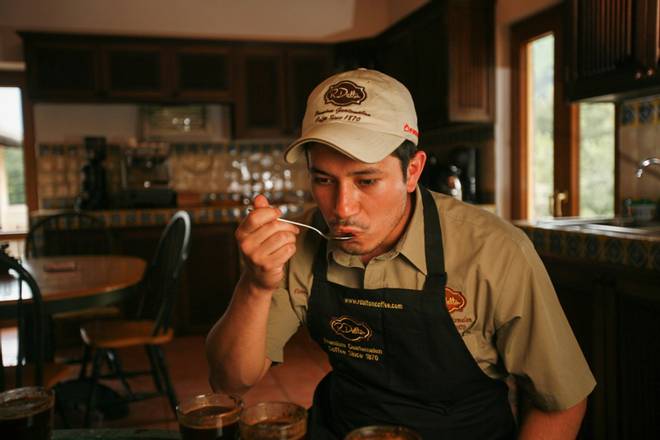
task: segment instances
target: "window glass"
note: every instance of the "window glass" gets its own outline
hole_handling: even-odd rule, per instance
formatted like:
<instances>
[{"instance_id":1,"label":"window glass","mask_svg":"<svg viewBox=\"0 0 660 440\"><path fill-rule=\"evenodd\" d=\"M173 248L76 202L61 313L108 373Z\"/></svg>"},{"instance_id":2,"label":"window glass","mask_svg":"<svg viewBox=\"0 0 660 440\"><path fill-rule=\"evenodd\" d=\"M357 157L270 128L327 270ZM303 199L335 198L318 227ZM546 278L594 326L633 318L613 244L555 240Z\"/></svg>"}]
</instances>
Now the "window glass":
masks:
<instances>
[{"instance_id":1,"label":"window glass","mask_svg":"<svg viewBox=\"0 0 660 440\"><path fill-rule=\"evenodd\" d=\"M553 194L554 180L554 143L553 139L554 103L554 36L550 34L532 41L528 46L528 54L530 78L528 91L529 103L528 132L530 137L528 141L529 149L529 188L528 195L532 199L528 201L528 219L552 216L550 198Z\"/></svg>"},{"instance_id":2,"label":"window glass","mask_svg":"<svg viewBox=\"0 0 660 440\"><path fill-rule=\"evenodd\" d=\"M614 216L615 144L615 109L613 103L581 103L580 108L580 163L579 178L580 192L580 216L590 217L597 216Z\"/></svg>"},{"instance_id":3,"label":"window glass","mask_svg":"<svg viewBox=\"0 0 660 440\"><path fill-rule=\"evenodd\" d=\"M21 95L21 90L16 87L0 87L0 233L26 232L27 228L27 213L23 158L23 129Z\"/></svg>"}]
</instances>

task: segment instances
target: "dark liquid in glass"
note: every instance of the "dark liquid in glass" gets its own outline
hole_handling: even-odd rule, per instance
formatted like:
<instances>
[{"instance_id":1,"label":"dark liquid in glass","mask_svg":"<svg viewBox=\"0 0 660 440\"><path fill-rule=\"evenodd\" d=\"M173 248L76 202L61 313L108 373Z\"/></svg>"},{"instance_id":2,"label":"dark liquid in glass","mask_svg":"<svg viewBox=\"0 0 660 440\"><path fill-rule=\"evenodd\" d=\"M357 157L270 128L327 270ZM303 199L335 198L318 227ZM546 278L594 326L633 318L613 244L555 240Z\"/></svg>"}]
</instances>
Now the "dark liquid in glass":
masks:
<instances>
[{"instance_id":1,"label":"dark liquid in glass","mask_svg":"<svg viewBox=\"0 0 660 440\"><path fill-rule=\"evenodd\" d=\"M51 438L52 426L52 405L46 408L43 408L39 411L18 415L12 418L0 418L0 439L25 440L45 440ZM0 410L10 410L14 407L38 405L44 399L24 397L0 403Z\"/></svg>"},{"instance_id":2,"label":"dark liquid in glass","mask_svg":"<svg viewBox=\"0 0 660 440\"><path fill-rule=\"evenodd\" d=\"M278 420L275 419L271 420L267 420L258 422L249 426L249 433L246 437L251 440L256 438L257 433L260 433L264 440L276 440L283 438L277 427L284 427L291 424L291 420ZM298 429L290 429L286 439L290 440L301 440L305 438L306 431L303 424Z\"/></svg>"},{"instance_id":3,"label":"dark liquid in glass","mask_svg":"<svg viewBox=\"0 0 660 440\"><path fill-rule=\"evenodd\" d=\"M221 424L211 423L206 424L201 423L198 425L192 426L184 421L180 421L180 432L183 440L234 440L238 438L238 418L223 426L217 426ZM232 411L233 408L218 406L205 406L186 413L186 418L190 420L206 418L207 417L218 416L218 418L223 414Z\"/></svg>"}]
</instances>

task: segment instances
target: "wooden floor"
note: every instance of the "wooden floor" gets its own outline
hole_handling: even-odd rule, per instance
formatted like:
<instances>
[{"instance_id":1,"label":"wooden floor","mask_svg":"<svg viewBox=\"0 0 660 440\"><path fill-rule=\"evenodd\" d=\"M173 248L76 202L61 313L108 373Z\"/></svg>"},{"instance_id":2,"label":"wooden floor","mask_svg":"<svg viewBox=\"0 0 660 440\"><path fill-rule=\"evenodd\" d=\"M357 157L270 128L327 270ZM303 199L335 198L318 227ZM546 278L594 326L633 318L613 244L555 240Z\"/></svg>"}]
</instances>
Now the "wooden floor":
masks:
<instances>
[{"instance_id":1,"label":"wooden floor","mask_svg":"<svg viewBox=\"0 0 660 440\"><path fill-rule=\"evenodd\" d=\"M294 336L285 349L285 363L272 368L260 383L248 392L244 397L246 406L261 401L276 400L292 401L307 407L311 406L313 392L317 384L330 368L325 355L303 330ZM204 352L204 336L199 336L176 337L173 342L165 346L165 354L177 394L180 400L211 391L208 381L209 374ZM132 427L170 429L179 429L165 396L156 398L130 404L129 416L115 420L95 419L95 427ZM125 370L145 368L148 364L144 351L129 349L120 352ZM15 332L3 330L2 335L3 359L12 359L15 345ZM143 378L135 378L130 381L132 388L136 391L149 391L154 388L149 375ZM108 382L114 388L121 391L121 388Z\"/></svg>"}]
</instances>

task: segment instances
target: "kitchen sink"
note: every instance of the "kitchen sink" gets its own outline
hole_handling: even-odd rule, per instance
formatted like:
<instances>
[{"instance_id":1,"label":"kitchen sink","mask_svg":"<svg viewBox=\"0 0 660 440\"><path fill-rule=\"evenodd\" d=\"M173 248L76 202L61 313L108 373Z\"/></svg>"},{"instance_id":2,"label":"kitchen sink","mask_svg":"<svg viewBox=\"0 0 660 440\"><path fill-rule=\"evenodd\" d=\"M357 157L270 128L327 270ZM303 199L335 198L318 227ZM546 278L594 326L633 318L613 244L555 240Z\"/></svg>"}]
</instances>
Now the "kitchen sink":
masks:
<instances>
[{"instance_id":1,"label":"kitchen sink","mask_svg":"<svg viewBox=\"0 0 660 440\"><path fill-rule=\"evenodd\" d=\"M589 219L579 218L566 218L542 220L537 221L537 225L543 227L554 227L564 229L579 230L608 233L612 233L631 234L645 236L660 236L660 222L641 222L628 218L614 217L616 218L593 218Z\"/></svg>"}]
</instances>

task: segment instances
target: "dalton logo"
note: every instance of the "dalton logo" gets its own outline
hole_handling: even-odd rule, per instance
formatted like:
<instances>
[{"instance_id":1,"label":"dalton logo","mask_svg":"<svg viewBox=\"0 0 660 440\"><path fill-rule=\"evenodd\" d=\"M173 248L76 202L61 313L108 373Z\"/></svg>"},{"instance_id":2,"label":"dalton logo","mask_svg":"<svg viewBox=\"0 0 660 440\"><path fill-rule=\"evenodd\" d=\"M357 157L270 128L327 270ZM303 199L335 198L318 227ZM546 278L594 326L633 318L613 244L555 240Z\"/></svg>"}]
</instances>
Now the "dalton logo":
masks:
<instances>
[{"instance_id":1,"label":"dalton logo","mask_svg":"<svg viewBox=\"0 0 660 440\"><path fill-rule=\"evenodd\" d=\"M466 299L462 293L454 290L449 287L445 287L445 295L446 305L449 313L463 310L466 304Z\"/></svg>"},{"instance_id":2,"label":"dalton logo","mask_svg":"<svg viewBox=\"0 0 660 440\"><path fill-rule=\"evenodd\" d=\"M370 339L373 333L369 326L363 322L359 322L347 316L343 316L341 317L332 319L330 322L331 329L338 335L348 340L353 342Z\"/></svg>"},{"instance_id":3,"label":"dalton logo","mask_svg":"<svg viewBox=\"0 0 660 440\"><path fill-rule=\"evenodd\" d=\"M359 86L351 81L343 80L330 86L323 97L326 104L331 103L340 106L344 106L361 103L366 99L367 95L364 87Z\"/></svg>"}]
</instances>

